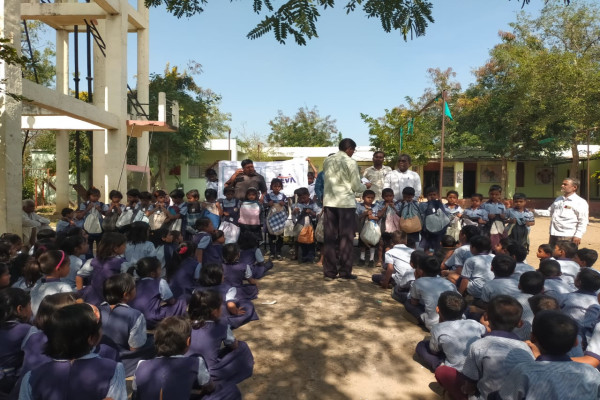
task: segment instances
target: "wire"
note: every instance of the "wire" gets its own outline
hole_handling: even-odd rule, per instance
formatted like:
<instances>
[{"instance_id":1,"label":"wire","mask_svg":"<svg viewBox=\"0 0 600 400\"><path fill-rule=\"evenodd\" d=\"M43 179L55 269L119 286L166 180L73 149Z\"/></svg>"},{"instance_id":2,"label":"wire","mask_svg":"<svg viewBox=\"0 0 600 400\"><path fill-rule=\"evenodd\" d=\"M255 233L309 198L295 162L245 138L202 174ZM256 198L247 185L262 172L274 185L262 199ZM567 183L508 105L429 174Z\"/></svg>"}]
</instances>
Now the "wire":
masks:
<instances>
[{"instance_id":1,"label":"wire","mask_svg":"<svg viewBox=\"0 0 600 400\"><path fill-rule=\"evenodd\" d=\"M124 171L126 166L127 160L127 152L132 135L128 135L126 146L124 159L123 164L118 183L117 188L117 189L120 188L120 185ZM132 125L131 130L131 134L133 134L134 125Z\"/></svg>"}]
</instances>

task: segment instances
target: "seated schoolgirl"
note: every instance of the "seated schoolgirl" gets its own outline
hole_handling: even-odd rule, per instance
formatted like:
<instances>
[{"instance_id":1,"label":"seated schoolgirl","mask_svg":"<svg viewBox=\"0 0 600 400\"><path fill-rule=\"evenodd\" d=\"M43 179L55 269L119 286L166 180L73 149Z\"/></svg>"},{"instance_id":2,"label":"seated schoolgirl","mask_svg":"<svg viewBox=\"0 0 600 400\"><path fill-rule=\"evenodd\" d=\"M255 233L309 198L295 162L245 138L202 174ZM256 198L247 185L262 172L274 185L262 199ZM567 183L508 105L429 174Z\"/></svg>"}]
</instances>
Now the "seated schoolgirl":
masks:
<instances>
[{"instance_id":1,"label":"seated schoolgirl","mask_svg":"<svg viewBox=\"0 0 600 400\"><path fill-rule=\"evenodd\" d=\"M22 350L22 345L31 327L28 322L31 317L31 308L30 295L23 290L16 288L7 288L0 291L0 369L4 372L0 378L0 394L8 394L13 388L18 378L19 371L22 365L24 354Z\"/></svg>"},{"instance_id":2,"label":"seated schoolgirl","mask_svg":"<svg viewBox=\"0 0 600 400\"><path fill-rule=\"evenodd\" d=\"M240 261L240 251L238 245L233 243L230 243L223 246L223 254L224 262L223 266L224 272L224 282L240 290L240 297L246 298L251 300L256 298L258 294L257 280L253 278L253 274L251 266L248 264ZM246 284L243 282L245 281L249 282Z\"/></svg>"},{"instance_id":3,"label":"seated schoolgirl","mask_svg":"<svg viewBox=\"0 0 600 400\"><path fill-rule=\"evenodd\" d=\"M174 252L177 247L178 243L174 240L175 238L174 234L180 235L175 231L170 231L165 228L161 228L151 232L151 240L155 247L155 255L161 263L162 268L161 273L161 277L166 277L166 265L170 262Z\"/></svg>"},{"instance_id":4,"label":"seated schoolgirl","mask_svg":"<svg viewBox=\"0 0 600 400\"><path fill-rule=\"evenodd\" d=\"M125 253L127 240L126 236L120 233L112 232L106 232L102 237L98 246L96 256L89 264L85 264L79 271L76 278L76 285L82 296L85 301L94 305L98 305L104 301L103 292L103 285L105 280L110 277L121 272L122 265L126 260L121 256ZM84 281L86 277L91 283L84 289Z\"/></svg>"},{"instance_id":5,"label":"seated schoolgirl","mask_svg":"<svg viewBox=\"0 0 600 400\"><path fill-rule=\"evenodd\" d=\"M227 383L216 385L212 382L206 363L202 357L187 357L183 356L189 348L192 328L189 321L181 317L168 317L159 324L155 333L155 345L157 353L157 358L140 362L137 367L133 381L134 399L191 399L194 394L202 396L202 400L217 399L241 399L241 395L235 384Z\"/></svg>"},{"instance_id":6,"label":"seated schoolgirl","mask_svg":"<svg viewBox=\"0 0 600 400\"><path fill-rule=\"evenodd\" d=\"M225 237L223 231L219 230L214 230L211 235L211 241L209 245L204 249L202 259L202 265L214 263L223 263L222 254L222 247L225 242Z\"/></svg>"},{"instance_id":7,"label":"seated schoolgirl","mask_svg":"<svg viewBox=\"0 0 600 400\"><path fill-rule=\"evenodd\" d=\"M102 318L103 343L117 347L127 375L132 376L139 360L154 357L153 340L147 334L145 317L141 312L131 307L127 304L134 299L136 292L135 282L132 276L126 273L113 275L104 282L104 296L106 301L101 304L99 308Z\"/></svg>"},{"instance_id":8,"label":"seated schoolgirl","mask_svg":"<svg viewBox=\"0 0 600 400\"><path fill-rule=\"evenodd\" d=\"M141 221L136 221L131 224L127 235L127 243L124 255L129 266L134 266L139 259L146 257L152 257L156 255L156 249L153 243L149 241L150 227L148 223Z\"/></svg>"},{"instance_id":9,"label":"seated schoolgirl","mask_svg":"<svg viewBox=\"0 0 600 400\"><path fill-rule=\"evenodd\" d=\"M212 242L212 233L216 230L211 220L207 218L201 218L196 221L195 226L195 230L198 232L192 237L192 242L195 246L196 251L195 253L198 263L202 264L203 258L203 254L205 250Z\"/></svg>"},{"instance_id":10,"label":"seated schoolgirl","mask_svg":"<svg viewBox=\"0 0 600 400\"><path fill-rule=\"evenodd\" d=\"M100 400L108 398L115 400L127 400L127 394L124 369L122 364L109 359L102 358L97 354L90 351L99 343L102 336L102 323L97 309L93 306L84 303L65 306L54 313L52 317L47 331L48 341L46 348L46 353L52 360L27 373L23 378L20 388L19 399L23 400L38 399L72 399Z\"/></svg>"},{"instance_id":11,"label":"seated schoolgirl","mask_svg":"<svg viewBox=\"0 0 600 400\"><path fill-rule=\"evenodd\" d=\"M206 362L212 379L218 382L228 382L237 384L253 375L254 358L247 344L239 341L235 338L229 326L220 319L222 299L219 293L215 291L195 291L190 300L188 313L192 324L191 342L190 347L186 355L191 356L202 356Z\"/></svg>"},{"instance_id":12,"label":"seated schoolgirl","mask_svg":"<svg viewBox=\"0 0 600 400\"><path fill-rule=\"evenodd\" d=\"M146 327L150 330L154 329L160 321L169 316L184 315L186 311L187 304L185 300L175 298L169 286L165 280L161 278L161 265L159 260L155 257L145 257L137 261L135 269L140 279L136 283L136 294L132 301L128 302L130 306L142 312L146 320Z\"/></svg>"},{"instance_id":13,"label":"seated schoolgirl","mask_svg":"<svg viewBox=\"0 0 600 400\"><path fill-rule=\"evenodd\" d=\"M67 292L73 292L70 285L60 280L69 274L70 263L68 255L63 250L50 250L40 255L36 262L31 262L28 268L38 268L43 276L35 285L31 291L31 306L34 316L40 303L45 296L56 293Z\"/></svg>"},{"instance_id":14,"label":"seated schoolgirl","mask_svg":"<svg viewBox=\"0 0 600 400\"><path fill-rule=\"evenodd\" d=\"M64 239L61 244L61 249L69 256L70 266L69 273L65 278L61 278L61 281L70 285L74 291L76 288L76 275L83 265L83 261L81 257L87 254L89 245L87 239L80 235L75 235L73 236L69 236Z\"/></svg>"},{"instance_id":15,"label":"seated schoolgirl","mask_svg":"<svg viewBox=\"0 0 600 400\"><path fill-rule=\"evenodd\" d=\"M273 261L265 261L264 257L260 249L256 236L249 232L245 232L239 236L238 244L240 249L240 257L239 262L245 264L250 265L254 279L261 279L266 273L268 271L273 268Z\"/></svg>"},{"instance_id":16,"label":"seated schoolgirl","mask_svg":"<svg viewBox=\"0 0 600 400\"><path fill-rule=\"evenodd\" d=\"M195 290L213 290L219 292L223 300L222 313L222 319L226 319L228 324L234 329L239 327L251 321L259 319L256 313L252 301L243 298L239 298L237 289L223 282L223 268L221 264L208 264L203 267L200 275L199 282L200 286Z\"/></svg>"},{"instance_id":17,"label":"seated schoolgirl","mask_svg":"<svg viewBox=\"0 0 600 400\"><path fill-rule=\"evenodd\" d=\"M195 245L191 242L183 242L178 247L173 255L171 262L167 267L167 279L174 297L179 298L184 297L189 298L195 286L200 273L202 264L198 262L195 255L196 249Z\"/></svg>"}]
</instances>

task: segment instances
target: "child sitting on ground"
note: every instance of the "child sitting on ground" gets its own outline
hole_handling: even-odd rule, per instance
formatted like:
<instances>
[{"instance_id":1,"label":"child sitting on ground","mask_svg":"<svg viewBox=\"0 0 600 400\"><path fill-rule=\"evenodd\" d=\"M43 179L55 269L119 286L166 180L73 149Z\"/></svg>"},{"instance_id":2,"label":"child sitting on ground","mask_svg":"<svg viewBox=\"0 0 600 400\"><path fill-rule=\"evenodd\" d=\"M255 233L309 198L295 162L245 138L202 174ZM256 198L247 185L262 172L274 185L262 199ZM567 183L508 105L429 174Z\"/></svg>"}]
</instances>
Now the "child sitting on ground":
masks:
<instances>
[{"instance_id":1,"label":"child sitting on ground","mask_svg":"<svg viewBox=\"0 0 600 400\"><path fill-rule=\"evenodd\" d=\"M534 318L531 340L536 350L533 354L538 358L517 365L510 373L506 379L507 384L501 386L499 397L505 400L520 399L570 399L599 398L600 394L598 382L600 381L600 372L591 366L579 363L571 362L567 354L577 340L578 327L573 320L557 311L542 311Z\"/></svg>"},{"instance_id":2,"label":"child sitting on ground","mask_svg":"<svg viewBox=\"0 0 600 400\"><path fill-rule=\"evenodd\" d=\"M527 256L528 251L525 247L521 245L516 243L511 243L507 248L508 255L512 257L516 262L515 270L511 278L518 281L520 277L524 272L528 272L535 271L535 268L526 263L525 260Z\"/></svg>"},{"instance_id":3,"label":"child sitting on ground","mask_svg":"<svg viewBox=\"0 0 600 400\"><path fill-rule=\"evenodd\" d=\"M598 258L598 252L595 250L586 248L578 249L576 256L574 257L574 261L579 264L581 268L587 267L590 268L594 265Z\"/></svg>"},{"instance_id":4,"label":"child sitting on ground","mask_svg":"<svg viewBox=\"0 0 600 400\"><path fill-rule=\"evenodd\" d=\"M551 259L545 259L540 262L539 272L544 276L544 292L545 294L554 298L560 302L563 296L574 291L573 288L561 279L561 267L557 260Z\"/></svg>"},{"instance_id":5,"label":"child sitting on ground","mask_svg":"<svg viewBox=\"0 0 600 400\"><path fill-rule=\"evenodd\" d=\"M554 259L553 256L553 248L548 244L541 244L538 248L536 255L540 262L547 259Z\"/></svg>"},{"instance_id":6,"label":"child sitting on ground","mask_svg":"<svg viewBox=\"0 0 600 400\"><path fill-rule=\"evenodd\" d=\"M465 261L464 266L456 271L447 278L453 282L454 274L458 274L461 278L455 280L461 294L467 293L476 298L480 298L482 289L488 281L492 280L494 276L491 270L491 263L494 256L489 253L491 244L490 239L484 236L476 236L471 241L471 252L473 256Z\"/></svg>"},{"instance_id":7,"label":"child sitting on ground","mask_svg":"<svg viewBox=\"0 0 600 400\"><path fill-rule=\"evenodd\" d=\"M427 256L425 252L421 250L415 250L407 246L406 246L410 252L410 260L409 264L410 268L401 276L399 281L395 281L395 285L393 288L391 296L397 301L403 304L407 301L409 291L415 279L415 271L417 267Z\"/></svg>"},{"instance_id":8,"label":"child sitting on ground","mask_svg":"<svg viewBox=\"0 0 600 400\"><path fill-rule=\"evenodd\" d=\"M415 271L415 280L412 285L409 294L409 298L405 305L406 310L418 320L423 322L426 328L430 330L433 326L439 322L439 316L436 311L437 304L440 294L446 291L456 291L456 287L449 281L439 276L440 270L440 266L438 260L432 256L428 256L418 265Z\"/></svg>"},{"instance_id":9,"label":"child sitting on ground","mask_svg":"<svg viewBox=\"0 0 600 400\"><path fill-rule=\"evenodd\" d=\"M437 373L436 369L441 366L461 371L470 345L476 340L481 338L486 332L485 327L478 322L470 319L463 319L463 315L467 305L462 296L454 291L447 291L440 294L436 310L439 315L439 323L433 326L431 330L431 339L419 342L416 347L416 352L431 370Z\"/></svg>"},{"instance_id":10,"label":"child sitting on ground","mask_svg":"<svg viewBox=\"0 0 600 400\"><path fill-rule=\"evenodd\" d=\"M68 208L63 208L61 211L61 220L57 221L56 228L56 233L58 234L62 233L66 233L70 228L75 226L75 210Z\"/></svg>"},{"instance_id":11,"label":"child sitting on ground","mask_svg":"<svg viewBox=\"0 0 600 400\"><path fill-rule=\"evenodd\" d=\"M461 229L460 236L460 247L454 250L451 256L442 263L441 267L443 276L448 276L450 272L458 269L462 267L467 259L473 256L470 250L470 243L472 238L481 234L481 233L478 227L473 225L466 225Z\"/></svg>"},{"instance_id":12,"label":"child sitting on ground","mask_svg":"<svg viewBox=\"0 0 600 400\"><path fill-rule=\"evenodd\" d=\"M414 273L410 263L411 263L411 254L414 251L406 246L406 233L398 231L391 234L391 239L394 247L385 252L385 258L383 274L376 274L372 275L372 280L375 284L379 285L384 289L388 289L390 284L394 286L402 282L403 279L406 274L411 273L413 278L410 280L414 280Z\"/></svg>"},{"instance_id":13,"label":"child sitting on ground","mask_svg":"<svg viewBox=\"0 0 600 400\"><path fill-rule=\"evenodd\" d=\"M222 263L222 247L225 242L224 232L220 230L214 230L211 235L211 241L209 245L204 249L202 256L202 265L213 263Z\"/></svg>"},{"instance_id":14,"label":"child sitting on ground","mask_svg":"<svg viewBox=\"0 0 600 400\"><path fill-rule=\"evenodd\" d=\"M61 278L61 281L70 285L74 291L76 288L76 277L83 264L81 257L84 257L88 250L88 244L87 239L80 235L76 235L74 236L69 236L64 239L61 244L61 248L69 257L70 264L69 269L69 273L65 278Z\"/></svg>"},{"instance_id":15,"label":"child sitting on ground","mask_svg":"<svg viewBox=\"0 0 600 400\"><path fill-rule=\"evenodd\" d=\"M251 300L256 298L258 294L257 280L253 278L253 273L250 265L246 263L240 262L240 250L237 244L231 243L223 246L223 256L224 262L223 266L224 272L224 282L237 289L241 292L240 296ZM249 282L244 285L244 281Z\"/></svg>"},{"instance_id":16,"label":"child sitting on ground","mask_svg":"<svg viewBox=\"0 0 600 400\"><path fill-rule=\"evenodd\" d=\"M269 270L273 268L273 261L265 261L264 257L255 236L249 232L245 232L239 236L238 245L240 249L240 257L238 262L250 266L252 271L252 277L255 279L262 279ZM220 263L222 263L222 245L221 248L221 259Z\"/></svg>"},{"instance_id":17,"label":"child sitting on ground","mask_svg":"<svg viewBox=\"0 0 600 400\"><path fill-rule=\"evenodd\" d=\"M515 260L511 257L507 255L496 255L491 262L491 270L494 275L494 279L484 284L480 298L483 303L487 303L494 297L501 294L515 297L520 293L519 284L516 280L510 278L514 272L516 264Z\"/></svg>"},{"instance_id":18,"label":"child sitting on ground","mask_svg":"<svg viewBox=\"0 0 600 400\"><path fill-rule=\"evenodd\" d=\"M559 263L561 267L562 279L574 288L574 280L580 270L580 265L573 260L577 253L577 245L571 242L559 241L555 246L553 252L553 256Z\"/></svg>"},{"instance_id":19,"label":"child sitting on ground","mask_svg":"<svg viewBox=\"0 0 600 400\"><path fill-rule=\"evenodd\" d=\"M560 304L561 310L575 320L579 326L583 325L586 312L592 305L599 305L598 298L596 293L600 288L600 275L598 272L588 268L583 268L578 274L575 280L575 286L578 290L574 292L564 295Z\"/></svg>"},{"instance_id":20,"label":"child sitting on ground","mask_svg":"<svg viewBox=\"0 0 600 400\"><path fill-rule=\"evenodd\" d=\"M375 196L375 192L371 190L365 190L362 195L363 203L357 203L356 209L356 213L358 220L357 229L359 233L359 239L358 246L360 250L360 256L358 264L360 266L365 265L366 250L368 249L370 254L368 266L373 268L375 253L380 244L369 244L365 242L361 235L364 225L368 223L372 224L376 224L379 219L377 216L378 208L378 204L374 204Z\"/></svg>"},{"instance_id":21,"label":"child sitting on ground","mask_svg":"<svg viewBox=\"0 0 600 400\"><path fill-rule=\"evenodd\" d=\"M235 385L226 383L216 386L212 381L206 363L201 356L189 357L183 357L190 347L191 333L192 329L189 321L181 317L168 317L159 324L155 333L155 346L157 354L157 358L140 362L137 367L132 385L135 399L191 399L195 388L203 394L202 399L213 399L213 392L215 397L232 399L237 398L241 399L241 395Z\"/></svg>"},{"instance_id":22,"label":"child sitting on ground","mask_svg":"<svg viewBox=\"0 0 600 400\"><path fill-rule=\"evenodd\" d=\"M170 262L167 266L167 272L166 277L174 297L178 299L182 297L189 298L194 289L201 270L202 264L198 262L195 256L196 252L196 248L194 244L190 242L183 242L176 249Z\"/></svg>"},{"instance_id":23,"label":"child sitting on ground","mask_svg":"<svg viewBox=\"0 0 600 400\"><path fill-rule=\"evenodd\" d=\"M523 324L520 328L516 328L513 332L519 336L523 340L528 340L530 336L534 315L530 305L529 299L534 296L542 293L544 289L544 277L539 271L530 271L522 274L519 280L519 285L520 293L513 295L522 306L523 310L522 318Z\"/></svg>"},{"instance_id":24,"label":"child sitting on ground","mask_svg":"<svg viewBox=\"0 0 600 400\"><path fill-rule=\"evenodd\" d=\"M68 255L62 250L49 250L39 256L36 262L31 262L29 268L38 268L43 276L34 286L31 291L31 309L34 316L36 314L40 303L45 296L57 293L72 292L73 290L70 284L60 280L68 276L70 269L70 260Z\"/></svg>"},{"instance_id":25,"label":"child sitting on ground","mask_svg":"<svg viewBox=\"0 0 600 400\"><path fill-rule=\"evenodd\" d=\"M131 224L127 234L128 240L124 256L130 266L134 266L140 258L149 257L154 257L156 254L156 249L153 243L149 241L150 227L148 223L141 221L136 221Z\"/></svg>"}]
</instances>

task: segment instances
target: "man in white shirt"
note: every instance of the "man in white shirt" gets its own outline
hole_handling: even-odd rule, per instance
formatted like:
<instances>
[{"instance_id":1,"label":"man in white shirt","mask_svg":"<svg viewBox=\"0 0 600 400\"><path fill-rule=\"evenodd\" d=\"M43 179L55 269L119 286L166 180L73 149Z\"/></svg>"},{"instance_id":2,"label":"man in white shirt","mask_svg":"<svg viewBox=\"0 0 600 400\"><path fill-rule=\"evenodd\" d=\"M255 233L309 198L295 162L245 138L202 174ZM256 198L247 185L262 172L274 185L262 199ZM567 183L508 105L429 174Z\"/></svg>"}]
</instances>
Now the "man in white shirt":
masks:
<instances>
[{"instance_id":1,"label":"man in white shirt","mask_svg":"<svg viewBox=\"0 0 600 400\"><path fill-rule=\"evenodd\" d=\"M549 243L553 249L557 241L568 241L579 245L588 225L589 209L588 203L576 193L581 181L575 178L567 178L562 181L561 190L563 195L556 198L552 205L546 210L535 209L535 214L539 216L550 216L551 218Z\"/></svg>"},{"instance_id":2,"label":"man in white shirt","mask_svg":"<svg viewBox=\"0 0 600 400\"><path fill-rule=\"evenodd\" d=\"M392 171L390 167L383 165L385 157L385 153L382 151L376 151L373 155L373 166L366 168L363 173L363 177L367 179L371 184L370 190L373 190L375 193L375 202L382 199L381 193L384 187L384 180L387 175Z\"/></svg>"},{"instance_id":3,"label":"man in white shirt","mask_svg":"<svg viewBox=\"0 0 600 400\"><path fill-rule=\"evenodd\" d=\"M370 183L365 186L361 181L358 165L352 158L357 144L351 139L345 138L339 144L339 151L325 160L323 165L324 181L324 196L323 200L325 221L324 228L324 249L323 272L326 280L331 280L338 277L342 279L356 279L356 275L352 275L353 253L353 241L356 229L356 202L354 193L361 193L369 187Z\"/></svg>"},{"instance_id":4,"label":"man in white shirt","mask_svg":"<svg viewBox=\"0 0 600 400\"><path fill-rule=\"evenodd\" d=\"M402 201L402 192L405 187L413 187L415 191L415 199L418 199L421 195L421 182L420 177L416 172L409 170L411 163L411 159L409 155L405 154L401 154L398 160L397 169L385 175L383 188L391 188L394 192L395 199L398 201Z\"/></svg>"},{"instance_id":5,"label":"man in white shirt","mask_svg":"<svg viewBox=\"0 0 600 400\"><path fill-rule=\"evenodd\" d=\"M40 230L38 229L43 226L49 226L50 220L40 216L35 213L35 205L34 201L30 199L25 199L27 200L23 200L22 207L23 212L22 215L22 221L23 243L27 245L33 245L35 241L36 232Z\"/></svg>"}]
</instances>

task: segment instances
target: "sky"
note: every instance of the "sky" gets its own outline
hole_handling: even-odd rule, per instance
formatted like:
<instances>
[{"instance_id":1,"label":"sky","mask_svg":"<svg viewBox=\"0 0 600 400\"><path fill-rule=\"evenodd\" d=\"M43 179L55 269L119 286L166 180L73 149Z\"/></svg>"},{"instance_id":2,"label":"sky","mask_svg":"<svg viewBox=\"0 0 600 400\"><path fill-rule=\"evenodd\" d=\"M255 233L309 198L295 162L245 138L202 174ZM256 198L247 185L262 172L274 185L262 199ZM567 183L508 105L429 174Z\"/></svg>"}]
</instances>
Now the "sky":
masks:
<instances>
[{"instance_id":1,"label":"sky","mask_svg":"<svg viewBox=\"0 0 600 400\"><path fill-rule=\"evenodd\" d=\"M425 36L404 41L399 32L385 33L378 19L368 19L360 9L346 16L342 0L336 2L337 7L323 11L317 23L319 37L308 41L307 46L298 46L291 37L285 45L277 43L271 32L256 40L247 39L246 35L262 18L252 12L252 2L239 0L213 0L206 5L204 13L188 18L176 19L162 7L150 9L150 72L162 74L167 64L184 68L190 60L202 64L202 73L194 77L197 84L222 96L220 110L231 114L232 137L257 134L266 138L270 131L268 123L280 111L292 117L300 107L317 108L322 116L331 115L342 135L354 139L358 145L368 145L368 128L360 116L361 112L376 117L384 116L385 110L404 104L406 95L417 99L430 84L427 74L427 68L452 68L456 73L456 80L465 88L474 81L473 70L487 62L490 48L499 43L498 30L510 30L509 23L515 21L517 13L521 11L521 2L514 0L434 0L433 15L435 22L429 25ZM135 85L135 57L130 55L128 75L131 87ZM524 10L535 15L543 5L543 0L533 0ZM130 34L130 41L135 47L135 40Z\"/></svg>"}]
</instances>

